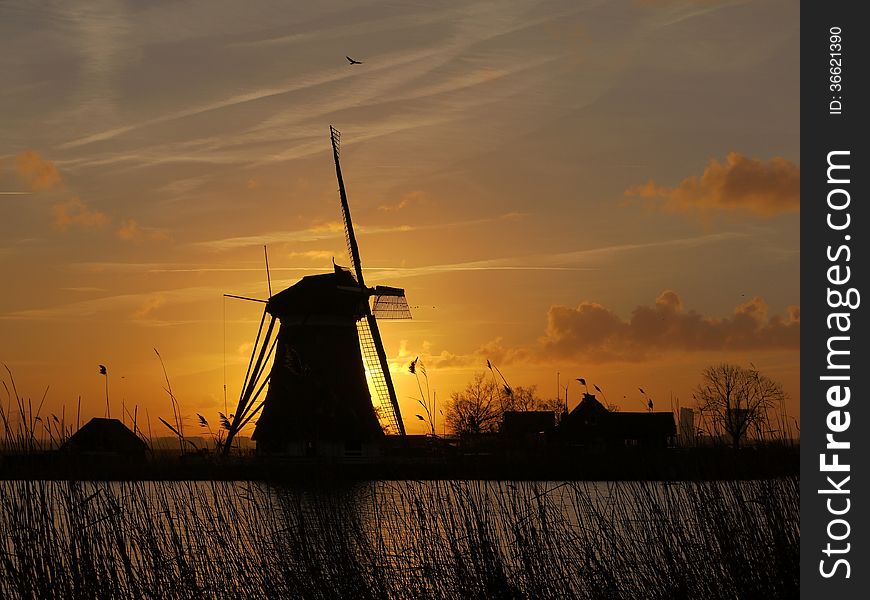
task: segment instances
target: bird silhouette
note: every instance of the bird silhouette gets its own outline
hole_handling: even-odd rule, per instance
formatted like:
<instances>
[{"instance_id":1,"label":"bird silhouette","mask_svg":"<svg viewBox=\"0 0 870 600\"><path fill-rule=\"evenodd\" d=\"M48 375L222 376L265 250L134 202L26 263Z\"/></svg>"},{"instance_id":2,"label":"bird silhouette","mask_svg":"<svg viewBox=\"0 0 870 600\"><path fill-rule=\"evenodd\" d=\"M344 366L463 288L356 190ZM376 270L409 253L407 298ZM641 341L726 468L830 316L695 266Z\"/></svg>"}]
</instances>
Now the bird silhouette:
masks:
<instances>
[{"instance_id":1,"label":"bird silhouette","mask_svg":"<svg viewBox=\"0 0 870 600\"><path fill-rule=\"evenodd\" d=\"M349 62L350 65L361 64L364 62L355 60L348 56L346 56L346 58Z\"/></svg>"}]
</instances>

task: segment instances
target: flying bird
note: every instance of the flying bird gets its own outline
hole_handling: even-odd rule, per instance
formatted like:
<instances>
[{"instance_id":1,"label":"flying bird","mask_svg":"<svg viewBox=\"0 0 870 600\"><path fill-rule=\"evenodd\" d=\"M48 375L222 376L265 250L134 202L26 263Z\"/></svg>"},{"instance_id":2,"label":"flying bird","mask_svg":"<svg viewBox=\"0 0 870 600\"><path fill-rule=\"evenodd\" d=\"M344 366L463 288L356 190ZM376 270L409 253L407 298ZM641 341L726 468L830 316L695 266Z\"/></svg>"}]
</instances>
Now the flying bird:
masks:
<instances>
[{"instance_id":1,"label":"flying bird","mask_svg":"<svg viewBox=\"0 0 870 600\"><path fill-rule=\"evenodd\" d=\"M346 58L349 62L350 65L359 64L363 64L363 62L361 61L357 61L348 56L346 56Z\"/></svg>"}]
</instances>

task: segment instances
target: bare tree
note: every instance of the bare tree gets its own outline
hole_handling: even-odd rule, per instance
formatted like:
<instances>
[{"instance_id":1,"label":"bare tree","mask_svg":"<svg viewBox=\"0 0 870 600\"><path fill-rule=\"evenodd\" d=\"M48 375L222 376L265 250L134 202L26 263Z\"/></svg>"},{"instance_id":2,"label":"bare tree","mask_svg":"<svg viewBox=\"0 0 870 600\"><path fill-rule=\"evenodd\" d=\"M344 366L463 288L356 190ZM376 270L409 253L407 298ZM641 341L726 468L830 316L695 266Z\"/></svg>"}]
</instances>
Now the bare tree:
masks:
<instances>
[{"instance_id":1,"label":"bare tree","mask_svg":"<svg viewBox=\"0 0 870 600\"><path fill-rule=\"evenodd\" d=\"M753 427L762 434L768 421L768 411L783 403L786 396L780 383L774 381L754 369L747 369L737 365L723 363L708 367L703 371L702 382L696 389L694 395L700 411L709 416L712 422L712 433L724 433L730 438L733 449L739 448L741 441Z\"/></svg>"},{"instance_id":2,"label":"bare tree","mask_svg":"<svg viewBox=\"0 0 870 600\"><path fill-rule=\"evenodd\" d=\"M495 432L499 429L505 411L551 410L555 412L562 410L561 401L557 405L552 401L543 400L536 395L536 386L521 386L511 387L506 384L501 385L492 378L487 378L484 372L475 374L472 380L462 392L453 393L444 413L448 430L457 435Z\"/></svg>"},{"instance_id":3,"label":"bare tree","mask_svg":"<svg viewBox=\"0 0 870 600\"><path fill-rule=\"evenodd\" d=\"M476 373L463 392L453 392L445 412L446 423L450 431L457 435L496 432L499 426L502 412L501 407L500 391L494 382L486 378L483 372Z\"/></svg>"}]
</instances>

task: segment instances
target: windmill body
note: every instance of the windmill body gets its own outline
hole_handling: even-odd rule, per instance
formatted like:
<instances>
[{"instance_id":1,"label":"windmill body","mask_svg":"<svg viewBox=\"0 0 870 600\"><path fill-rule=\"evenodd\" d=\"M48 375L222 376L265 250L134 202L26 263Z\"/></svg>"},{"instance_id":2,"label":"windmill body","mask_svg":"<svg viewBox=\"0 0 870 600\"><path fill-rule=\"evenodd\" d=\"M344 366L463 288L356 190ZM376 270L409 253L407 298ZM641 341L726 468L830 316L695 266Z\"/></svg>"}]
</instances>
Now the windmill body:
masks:
<instances>
[{"instance_id":1,"label":"windmill body","mask_svg":"<svg viewBox=\"0 0 870 600\"><path fill-rule=\"evenodd\" d=\"M228 452L233 439L246 424L259 415L253 436L259 452L314 455L359 454L364 446L379 441L385 432L404 436L405 431L378 326L377 319L403 319L411 317L404 289L386 286L366 287L339 161L340 133L331 127L330 131L349 256L354 270L335 266L332 273L303 277L299 282L270 298L266 304L237 410L233 416L223 451ZM268 384L265 398L259 402L260 394ZM266 376L267 364L273 356L272 366ZM280 323L277 334L274 327L276 320ZM268 328L263 329L269 315Z\"/></svg>"},{"instance_id":2,"label":"windmill body","mask_svg":"<svg viewBox=\"0 0 870 600\"><path fill-rule=\"evenodd\" d=\"M270 299L265 310L280 321L280 325L268 389L262 412L253 435L259 451L309 455L340 454L349 448L353 450L382 437L383 433L374 411L367 383L357 329L357 321L364 317L368 299L359 289L350 273L337 267L334 273L308 276Z\"/></svg>"}]
</instances>

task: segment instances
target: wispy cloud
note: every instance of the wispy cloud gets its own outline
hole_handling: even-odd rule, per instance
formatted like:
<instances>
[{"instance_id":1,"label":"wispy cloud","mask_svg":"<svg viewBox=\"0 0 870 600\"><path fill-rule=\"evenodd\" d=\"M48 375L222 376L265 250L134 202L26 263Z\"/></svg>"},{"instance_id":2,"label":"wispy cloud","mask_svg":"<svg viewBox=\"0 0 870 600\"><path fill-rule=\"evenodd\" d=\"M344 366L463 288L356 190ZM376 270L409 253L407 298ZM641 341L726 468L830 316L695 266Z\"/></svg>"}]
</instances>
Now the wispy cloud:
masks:
<instances>
[{"instance_id":1,"label":"wispy cloud","mask_svg":"<svg viewBox=\"0 0 870 600\"><path fill-rule=\"evenodd\" d=\"M426 194L423 192L418 190L404 194L397 202L390 204L382 204L378 206L378 210L389 212L393 212L400 211L407 208L412 205L419 204L426 201Z\"/></svg>"},{"instance_id":2,"label":"wispy cloud","mask_svg":"<svg viewBox=\"0 0 870 600\"><path fill-rule=\"evenodd\" d=\"M467 271L565 271L594 270L625 253L648 251L658 248L691 248L741 239L745 234L730 232L721 232L706 235L647 243L613 245L567 252L505 257L463 262L415 266L392 266L368 268L366 272L380 278L398 278ZM263 266L216 266L212 264L163 263L87 262L71 264L71 269L93 273L185 273L262 272ZM304 267L300 266L286 267L272 266L271 272L297 273L322 272L325 268L321 266ZM333 257L332 251L317 250L309 252L292 252L288 255L316 259ZM250 245L263 245L262 238L257 237Z\"/></svg>"},{"instance_id":3,"label":"wispy cloud","mask_svg":"<svg viewBox=\"0 0 870 600\"><path fill-rule=\"evenodd\" d=\"M314 88L352 77L354 73L342 67L319 74L292 78L282 85L260 88L239 94L234 94L219 100L175 111L150 119L104 130L60 144L59 149L69 149L112 139L128 133L162 124L265 99ZM403 56L396 55L369 67L370 71L375 73L389 71L405 64L412 63L425 57L435 54L436 50L432 48L409 52Z\"/></svg>"},{"instance_id":4,"label":"wispy cloud","mask_svg":"<svg viewBox=\"0 0 870 600\"><path fill-rule=\"evenodd\" d=\"M126 219L117 230L116 234L119 239L129 242L156 241L167 240L168 234L164 231L152 228L142 227L133 219Z\"/></svg>"},{"instance_id":5,"label":"wispy cloud","mask_svg":"<svg viewBox=\"0 0 870 600\"><path fill-rule=\"evenodd\" d=\"M309 250L307 251L302 251L285 253L283 256L290 259L303 258L313 260L328 260L336 256L336 252L329 250Z\"/></svg>"},{"instance_id":6,"label":"wispy cloud","mask_svg":"<svg viewBox=\"0 0 870 600\"><path fill-rule=\"evenodd\" d=\"M466 117L472 108L514 95L520 88L534 85L530 79L514 77L562 58L565 52L547 52L529 57L519 56L457 72L446 68L474 47L505 36L518 34L578 11L574 7L542 16L530 15L530 7L522 2L505 2L496 6L484 1L431 15L433 19L449 22L437 39L383 51L380 55L368 56L364 70L349 69L343 60L331 68L309 73L294 72L281 83L261 86L240 93L235 90L221 98L80 136L60 144L59 149L70 150L123 137L164 124L292 95L292 108L266 108L262 118L235 131L214 132L167 144L138 144L133 148L101 150L69 159L63 164L70 169L125 163L134 168L177 162L247 166L267 164L301 158L323 151L323 124L342 111L390 105L392 110L368 121L354 134L352 143L363 143L379 137L423 126L440 124ZM264 40L247 40L234 45L252 48L281 43L301 43L297 34ZM450 98L438 111L421 110L400 104L404 103L419 107L421 100L441 97ZM372 27L388 29L399 24L389 23L393 18L381 13ZM513 79L511 86L499 90L490 84ZM344 93L333 93L337 85L354 82ZM464 93L472 88L487 86L489 93ZM415 26L413 17L408 17L408 26Z\"/></svg>"},{"instance_id":7,"label":"wispy cloud","mask_svg":"<svg viewBox=\"0 0 870 600\"><path fill-rule=\"evenodd\" d=\"M206 287L191 287L168 290L161 290L140 294L120 294L38 308L15 311L0 315L0 319L9 320L62 320L96 318L121 321L140 319L152 313L158 308L175 304L206 301L210 299L217 301L223 293L216 288Z\"/></svg>"},{"instance_id":8,"label":"wispy cloud","mask_svg":"<svg viewBox=\"0 0 870 600\"><path fill-rule=\"evenodd\" d=\"M694 237L644 243L613 245L567 252L508 257L458 263L421 266L417 267L383 267L367 269L371 273L380 277L398 278L452 272L470 271L521 270L533 271L560 270L586 270L595 269L622 254L664 248L682 247L689 248L724 242L744 237L744 233L724 232Z\"/></svg>"},{"instance_id":9,"label":"wispy cloud","mask_svg":"<svg viewBox=\"0 0 870 600\"><path fill-rule=\"evenodd\" d=\"M338 221L334 221L312 226L306 229L300 230L277 232L270 232L257 235L234 237L192 243L191 246L214 251L223 251L253 246L261 246L265 244L271 244L301 242L309 242L340 238L344 238L344 225ZM437 224L423 225L405 225L385 226L355 225L354 229L357 234L370 235L411 232L425 230L452 229L520 218L518 213L509 213L498 216Z\"/></svg>"},{"instance_id":10,"label":"wispy cloud","mask_svg":"<svg viewBox=\"0 0 870 600\"><path fill-rule=\"evenodd\" d=\"M166 300L164 296L160 294L148 296L131 315L133 319L142 320L149 317L166 303Z\"/></svg>"}]
</instances>

